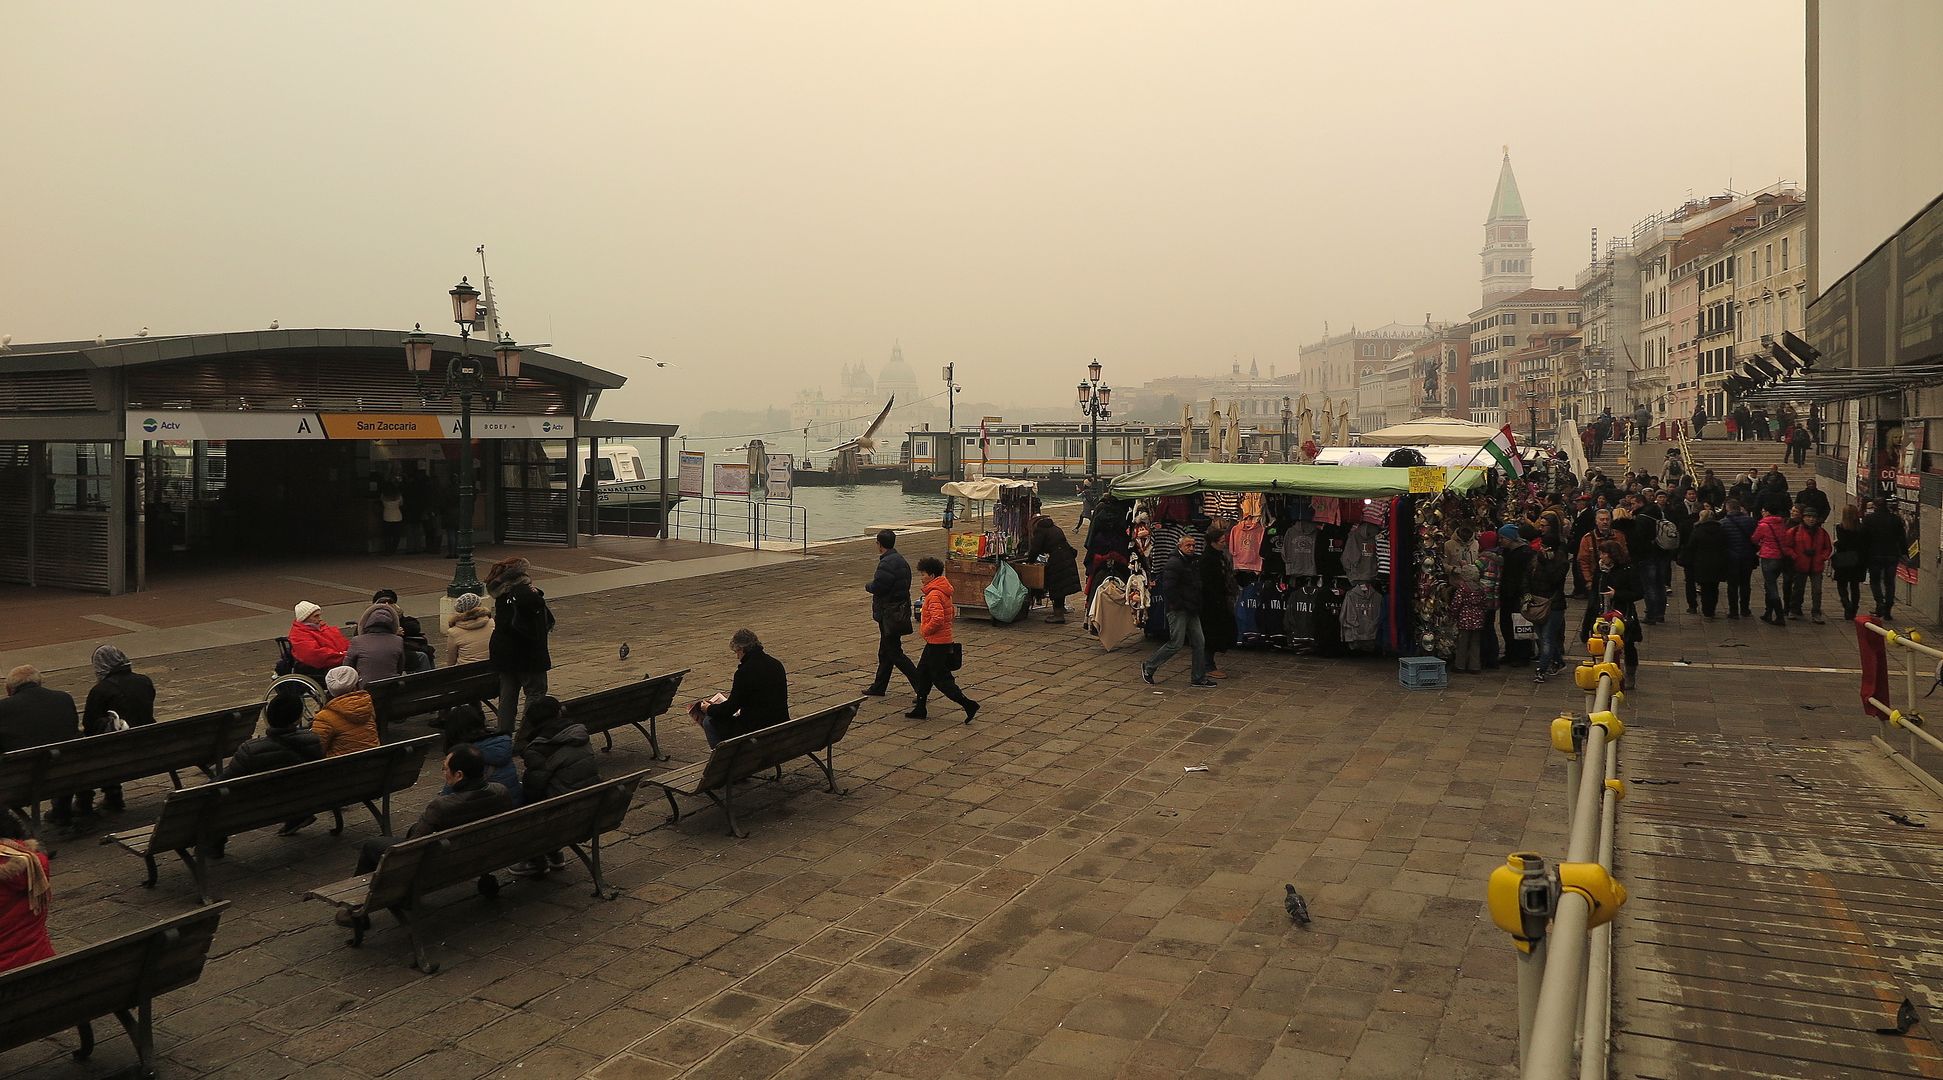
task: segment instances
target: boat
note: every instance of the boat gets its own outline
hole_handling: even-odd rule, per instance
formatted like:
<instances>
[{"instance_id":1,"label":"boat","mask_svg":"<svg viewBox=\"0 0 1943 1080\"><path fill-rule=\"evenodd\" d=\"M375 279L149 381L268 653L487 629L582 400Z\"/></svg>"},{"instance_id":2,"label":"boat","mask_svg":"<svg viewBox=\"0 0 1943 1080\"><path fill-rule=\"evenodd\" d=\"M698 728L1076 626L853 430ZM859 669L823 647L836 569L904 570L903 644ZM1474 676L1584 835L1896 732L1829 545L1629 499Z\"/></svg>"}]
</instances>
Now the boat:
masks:
<instances>
[{"instance_id":1,"label":"boat","mask_svg":"<svg viewBox=\"0 0 1943 1080\"><path fill-rule=\"evenodd\" d=\"M587 507L582 507L582 531L650 536L658 533L663 517L662 495L665 491L669 508L681 502L677 474L659 475L659 469L651 469L637 448L625 443L602 443L596 459L583 458L583 494L589 481L594 488L598 518L589 520ZM553 477L551 486L556 490L564 490L566 483L564 451L555 443L545 443Z\"/></svg>"}]
</instances>

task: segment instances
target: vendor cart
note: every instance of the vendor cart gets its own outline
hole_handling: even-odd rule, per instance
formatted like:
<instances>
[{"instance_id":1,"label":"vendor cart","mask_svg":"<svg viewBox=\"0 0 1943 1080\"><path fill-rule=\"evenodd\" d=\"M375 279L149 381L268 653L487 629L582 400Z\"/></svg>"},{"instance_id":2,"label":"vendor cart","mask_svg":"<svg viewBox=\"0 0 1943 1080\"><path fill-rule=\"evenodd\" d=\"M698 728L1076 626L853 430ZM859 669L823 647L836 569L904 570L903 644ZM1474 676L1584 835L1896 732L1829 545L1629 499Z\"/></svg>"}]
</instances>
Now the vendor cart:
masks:
<instances>
[{"instance_id":1,"label":"vendor cart","mask_svg":"<svg viewBox=\"0 0 1943 1080\"><path fill-rule=\"evenodd\" d=\"M1037 482L981 478L942 485L942 494L965 501L968 513L949 534L944 574L952 586L955 605L961 617L991 619L985 597L1000 560L1008 561L1029 590L1043 587L1044 566L1012 561L1025 547L1023 519L1030 515L1026 509L1037 492Z\"/></svg>"}]
</instances>

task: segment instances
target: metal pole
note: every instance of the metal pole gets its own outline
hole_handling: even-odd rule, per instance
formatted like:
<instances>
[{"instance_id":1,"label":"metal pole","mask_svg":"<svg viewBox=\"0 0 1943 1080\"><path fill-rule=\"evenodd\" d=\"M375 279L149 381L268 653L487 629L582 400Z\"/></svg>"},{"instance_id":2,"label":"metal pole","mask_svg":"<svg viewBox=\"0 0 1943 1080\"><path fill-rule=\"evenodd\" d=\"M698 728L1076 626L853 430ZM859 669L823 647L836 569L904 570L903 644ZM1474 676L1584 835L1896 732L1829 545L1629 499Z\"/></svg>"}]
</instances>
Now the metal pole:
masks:
<instances>
[{"instance_id":1,"label":"metal pole","mask_svg":"<svg viewBox=\"0 0 1943 1080\"><path fill-rule=\"evenodd\" d=\"M668 496L667 478L670 453L670 438L664 435L660 440L659 510L661 521L660 535L663 540L668 538L673 515Z\"/></svg>"},{"instance_id":2,"label":"metal pole","mask_svg":"<svg viewBox=\"0 0 1943 1080\"><path fill-rule=\"evenodd\" d=\"M1570 890L1560 895L1558 909L1547 941L1548 955L1532 1025L1532 1035L1522 1074L1528 1078L1565 1078L1568 1074L1572 1047L1579 1030L1577 1019L1578 983L1584 973L1583 966L1589 943L1587 931L1591 909L1585 895Z\"/></svg>"},{"instance_id":3,"label":"metal pole","mask_svg":"<svg viewBox=\"0 0 1943 1080\"><path fill-rule=\"evenodd\" d=\"M1533 943L1529 951L1519 951L1517 963L1520 1046L1519 1061L1530 1061L1530 1043L1539 1000L1540 989L1547 966L1547 941L1542 939Z\"/></svg>"},{"instance_id":4,"label":"metal pole","mask_svg":"<svg viewBox=\"0 0 1943 1080\"><path fill-rule=\"evenodd\" d=\"M1579 1080L1605 1080L1610 1031L1612 938L1613 925L1609 922L1592 930L1586 991L1590 994L1584 1005ZM1598 846L1598 862L1610 869L1614 854L1618 795L1608 788L1603 794ZM1609 752L1604 777L1609 781L1617 778L1617 757Z\"/></svg>"},{"instance_id":5,"label":"metal pole","mask_svg":"<svg viewBox=\"0 0 1943 1080\"><path fill-rule=\"evenodd\" d=\"M1091 429L1089 459L1089 478L1097 485L1099 474L1098 443L1098 431L1099 409L1098 391L1097 387L1093 390L1089 410Z\"/></svg>"},{"instance_id":6,"label":"metal pole","mask_svg":"<svg viewBox=\"0 0 1943 1080\"><path fill-rule=\"evenodd\" d=\"M466 324L461 323L462 352L459 364L459 386L462 410L460 461L460 518L456 537L457 557L453 580L448 589L448 596L455 598L464 594L483 592L473 562L473 522L475 491L471 416L472 398L477 382L470 370L469 357L469 333Z\"/></svg>"}]
</instances>

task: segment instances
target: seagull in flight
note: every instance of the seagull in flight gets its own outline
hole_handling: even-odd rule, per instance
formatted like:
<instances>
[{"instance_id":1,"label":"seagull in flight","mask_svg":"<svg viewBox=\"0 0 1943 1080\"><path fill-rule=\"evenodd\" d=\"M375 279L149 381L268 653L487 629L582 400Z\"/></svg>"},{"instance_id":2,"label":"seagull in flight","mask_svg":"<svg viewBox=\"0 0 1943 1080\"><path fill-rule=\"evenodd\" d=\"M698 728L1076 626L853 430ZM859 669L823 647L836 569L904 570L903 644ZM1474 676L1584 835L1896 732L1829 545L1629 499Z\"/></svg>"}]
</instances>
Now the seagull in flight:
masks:
<instances>
[{"instance_id":1,"label":"seagull in flight","mask_svg":"<svg viewBox=\"0 0 1943 1080\"><path fill-rule=\"evenodd\" d=\"M649 360L654 362L657 368L667 368L671 365L668 362L656 361L653 357L642 354L637 354L638 358Z\"/></svg>"}]
</instances>

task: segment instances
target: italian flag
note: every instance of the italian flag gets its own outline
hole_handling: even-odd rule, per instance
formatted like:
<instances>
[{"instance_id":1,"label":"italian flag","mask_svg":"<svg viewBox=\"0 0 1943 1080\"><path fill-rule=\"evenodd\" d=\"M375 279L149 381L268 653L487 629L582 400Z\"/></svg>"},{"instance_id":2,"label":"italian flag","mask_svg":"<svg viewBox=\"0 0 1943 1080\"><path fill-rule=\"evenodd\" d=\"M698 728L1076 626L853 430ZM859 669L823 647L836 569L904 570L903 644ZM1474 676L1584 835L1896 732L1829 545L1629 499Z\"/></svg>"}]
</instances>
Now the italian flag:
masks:
<instances>
[{"instance_id":1,"label":"italian flag","mask_svg":"<svg viewBox=\"0 0 1943 1080\"><path fill-rule=\"evenodd\" d=\"M1510 427L1506 424L1482 449L1490 455L1496 463L1509 477L1520 477L1524 473L1524 467L1518 453L1516 440Z\"/></svg>"}]
</instances>

